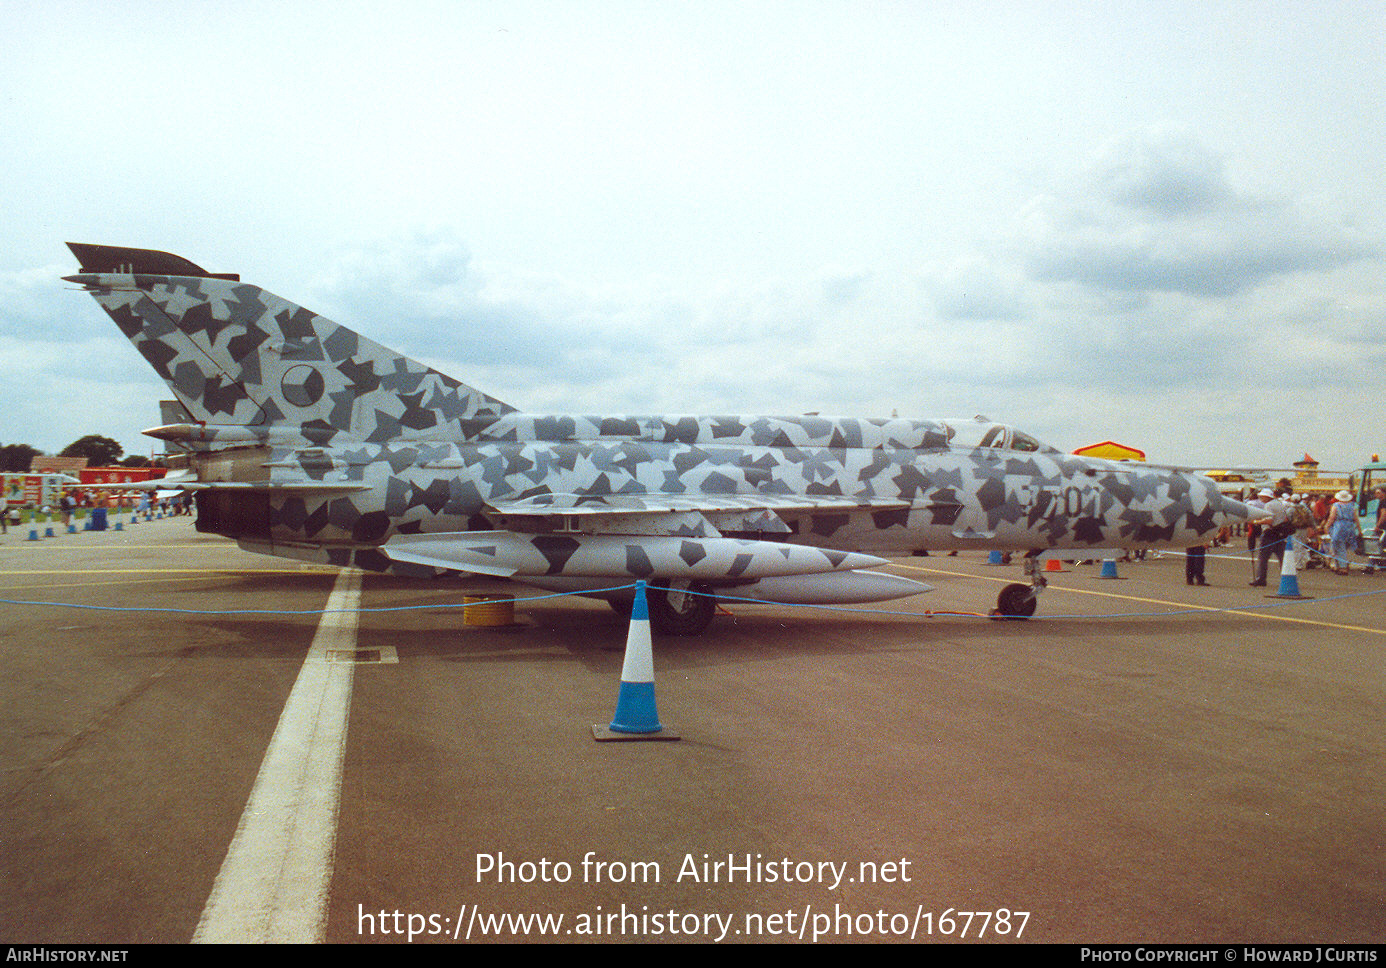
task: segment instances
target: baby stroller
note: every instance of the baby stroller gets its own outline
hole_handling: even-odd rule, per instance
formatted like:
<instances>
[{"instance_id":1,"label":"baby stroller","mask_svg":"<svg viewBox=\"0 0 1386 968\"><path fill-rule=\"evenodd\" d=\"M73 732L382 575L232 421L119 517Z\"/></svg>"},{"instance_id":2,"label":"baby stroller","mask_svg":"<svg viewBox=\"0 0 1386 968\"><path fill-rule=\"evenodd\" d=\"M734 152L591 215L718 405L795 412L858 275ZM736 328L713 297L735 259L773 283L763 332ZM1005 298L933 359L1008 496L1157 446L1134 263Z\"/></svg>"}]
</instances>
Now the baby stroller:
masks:
<instances>
[{"instance_id":1,"label":"baby stroller","mask_svg":"<svg viewBox=\"0 0 1386 968\"><path fill-rule=\"evenodd\" d=\"M1375 530L1363 530L1361 538L1361 551L1368 559L1364 571L1369 574L1379 569L1386 569L1386 557L1383 553L1383 535L1381 531Z\"/></svg>"}]
</instances>

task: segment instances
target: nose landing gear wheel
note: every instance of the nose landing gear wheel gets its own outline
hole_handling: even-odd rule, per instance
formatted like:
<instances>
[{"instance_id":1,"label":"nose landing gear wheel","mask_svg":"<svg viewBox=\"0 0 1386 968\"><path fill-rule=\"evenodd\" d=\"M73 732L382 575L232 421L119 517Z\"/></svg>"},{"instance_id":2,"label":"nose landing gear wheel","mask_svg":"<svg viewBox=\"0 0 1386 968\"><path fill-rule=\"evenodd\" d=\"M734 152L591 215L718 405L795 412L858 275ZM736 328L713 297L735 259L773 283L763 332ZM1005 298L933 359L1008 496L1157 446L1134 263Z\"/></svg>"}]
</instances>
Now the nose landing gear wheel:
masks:
<instances>
[{"instance_id":1,"label":"nose landing gear wheel","mask_svg":"<svg viewBox=\"0 0 1386 968\"><path fill-rule=\"evenodd\" d=\"M1000 593L997 602L997 609L992 615L1001 618L1013 618L1022 619L1030 617L1036 612L1037 600L1034 587L1019 583L1008 584Z\"/></svg>"}]
</instances>

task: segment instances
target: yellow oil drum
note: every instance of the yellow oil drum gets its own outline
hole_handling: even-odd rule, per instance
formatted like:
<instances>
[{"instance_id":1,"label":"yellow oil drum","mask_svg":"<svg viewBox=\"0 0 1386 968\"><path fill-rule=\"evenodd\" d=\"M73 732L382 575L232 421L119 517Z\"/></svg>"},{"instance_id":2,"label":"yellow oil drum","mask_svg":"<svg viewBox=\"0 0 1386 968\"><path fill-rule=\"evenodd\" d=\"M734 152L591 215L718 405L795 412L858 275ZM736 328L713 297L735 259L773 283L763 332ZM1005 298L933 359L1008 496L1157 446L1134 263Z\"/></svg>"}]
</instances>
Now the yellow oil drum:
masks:
<instances>
[{"instance_id":1,"label":"yellow oil drum","mask_svg":"<svg viewBox=\"0 0 1386 968\"><path fill-rule=\"evenodd\" d=\"M501 595L464 596L464 627L502 627L514 624L514 599Z\"/></svg>"}]
</instances>

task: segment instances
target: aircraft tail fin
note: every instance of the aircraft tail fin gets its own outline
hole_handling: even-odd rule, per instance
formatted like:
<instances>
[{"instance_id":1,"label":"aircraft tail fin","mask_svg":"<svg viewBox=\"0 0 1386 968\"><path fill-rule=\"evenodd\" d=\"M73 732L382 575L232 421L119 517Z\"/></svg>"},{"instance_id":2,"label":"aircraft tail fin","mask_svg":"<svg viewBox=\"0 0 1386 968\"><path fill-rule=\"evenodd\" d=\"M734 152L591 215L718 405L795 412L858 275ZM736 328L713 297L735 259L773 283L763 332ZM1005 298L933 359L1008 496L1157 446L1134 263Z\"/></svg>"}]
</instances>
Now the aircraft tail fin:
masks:
<instances>
[{"instance_id":1,"label":"aircraft tail fin","mask_svg":"<svg viewBox=\"0 0 1386 968\"><path fill-rule=\"evenodd\" d=\"M258 287L240 282L238 275L209 273L186 259L164 252L122 247L68 243L81 265L80 274L64 278L85 287L170 387L197 422L218 425L299 428L311 441L325 443L340 435L366 441L454 438L465 434L465 422L488 420L515 408Z\"/></svg>"}]
</instances>

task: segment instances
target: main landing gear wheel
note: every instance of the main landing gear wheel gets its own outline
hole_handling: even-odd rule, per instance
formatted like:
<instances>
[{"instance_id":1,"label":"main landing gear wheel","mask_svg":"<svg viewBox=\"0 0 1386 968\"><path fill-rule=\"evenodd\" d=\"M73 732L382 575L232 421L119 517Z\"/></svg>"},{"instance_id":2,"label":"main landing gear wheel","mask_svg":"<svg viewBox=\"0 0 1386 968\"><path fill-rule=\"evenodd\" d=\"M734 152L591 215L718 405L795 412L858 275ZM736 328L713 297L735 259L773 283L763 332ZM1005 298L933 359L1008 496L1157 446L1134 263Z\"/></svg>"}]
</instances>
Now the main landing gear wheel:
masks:
<instances>
[{"instance_id":1,"label":"main landing gear wheel","mask_svg":"<svg viewBox=\"0 0 1386 968\"><path fill-rule=\"evenodd\" d=\"M690 636L701 634L711 622L717 605L709 587L699 583L691 583L684 588L672 586L668 589L648 589L648 603L652 630L657 633L669 635Z\"/></svg>"},{"instance_id":2,"label":"main landing gear wheel","mask_svg":"<svg viewBox=\"0 0 1386 968\"><path fill-rule=\"evenodd\" d=\"M1032 586L1014 582L1004 587L997 598L997 609L994 615L1001 618L1028 618L1035 613L1037 605L1036 589Z\"/></svg>"}]
</instances>

